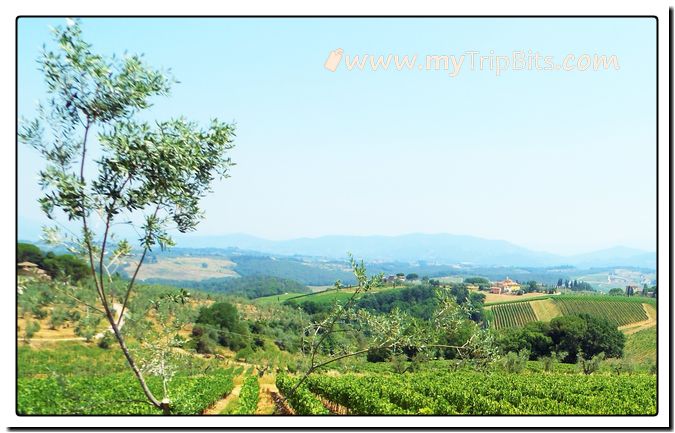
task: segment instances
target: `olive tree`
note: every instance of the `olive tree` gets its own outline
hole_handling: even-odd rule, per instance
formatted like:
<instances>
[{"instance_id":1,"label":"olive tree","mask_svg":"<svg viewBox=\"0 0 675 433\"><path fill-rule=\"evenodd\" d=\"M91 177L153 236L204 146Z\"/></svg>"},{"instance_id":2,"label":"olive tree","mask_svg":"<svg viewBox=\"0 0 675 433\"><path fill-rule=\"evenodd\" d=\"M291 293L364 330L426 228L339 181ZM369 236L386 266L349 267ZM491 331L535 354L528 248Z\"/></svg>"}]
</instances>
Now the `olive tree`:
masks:
<instances>
[{"instance_id":1,"label":"olive tree","mask_svg":"<svg viewBox=\"0 0 675 433\"><path fill-rule=\"evenodd\" d=\"M166 72L149 67L140 56L106 57L92 52L92 46L83 40L79 22L67 19L67 25L53 29L56 50L44 49L38 63L45 80L48 98L39 106L35 120L22 120L18 140L30 145L40 153L46 165L39 173L39 183L44 193L39 199L42 210L57 226L46 229L46 237L53 242L62 242L73 252L85 256L98 300L96 307L106 319L126 359L149 403L168 414L171 404L166 395L160 400L149 389L139 366L119 328L139 271L148 252L157 247L163 249L174 244L169 232L173 229L183 232L194 230L202 217L198 202L210 190L213 180L227 177L231 162L227 151L233 147L234 127L215 118L205 128L183 118L151 122L139 119L138 113L150 107L152 98L168 95L173 81ZM111 296L112 272L124 258L130 256L135 247L141 252L121 297L121 309L113 308ZM116 237L115 228L120 225L131 226L139 236L136 242Z\"/></svg>"}]
</instances>

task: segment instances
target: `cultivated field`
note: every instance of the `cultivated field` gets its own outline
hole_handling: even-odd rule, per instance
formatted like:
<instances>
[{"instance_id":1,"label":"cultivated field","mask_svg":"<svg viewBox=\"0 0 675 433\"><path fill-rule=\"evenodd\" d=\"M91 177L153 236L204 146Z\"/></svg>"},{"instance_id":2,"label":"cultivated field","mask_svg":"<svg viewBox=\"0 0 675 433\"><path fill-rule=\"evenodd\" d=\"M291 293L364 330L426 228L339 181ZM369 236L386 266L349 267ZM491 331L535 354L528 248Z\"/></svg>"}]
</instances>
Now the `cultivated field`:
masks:
<instances>
[{"instance_id":1,"label":"cultivated field","mask_svg":"<svg viewBox=\"0 0 675 433\"><path fill-rule=\"evenodd\" d=\"M507 415L518 414L541 415L639 414L646 415L656 413L656 376L649 374L618 375L602 374L590 376L564 373L488 374L469 371L449 372L436 371L402 375L372 374L348 375L312 375L289 401L295 413L303 415L335 413L361 415L390 414L424 414ZM281 376L277 380L277 386L282 393L290 392L297 379Z\"/></svg>"},{"instance_id":2,"label":"cultivated field","mask_svg":"<svg viewBox=\"0 0 675 433\"><path fill-rule=\"evenodd\" d=\"M157 258L157 262L153 263L144 263L138 275L139 280L157 279L172 280L199 281L213 278L234 277L238 275L234 269L236 265L234 262L220 257L188 257L184 256L171 258L161 257ZM130 268L128 266L125 271L130 272ZM135 264L131 262L131 270Z\"/></svg>"},{"instance_id":3,"label":"cultivated field","mask_svg":"<svg viewBox=\"0 0 675 433\"><path fill-rule=\"evenodd\" d=\"M548 297L543 299L527 300L516 302L493 304L486 308L492 312L492 326L498 329L516 326L521 326L532 321L549 321L554 318L562 315L587 314L607 320L626 334L634 333L655 326L656 322L656 311L653 299L636 297L631 298L605 295L593 296L558 295Z\"/></svg>"}]
</instances>

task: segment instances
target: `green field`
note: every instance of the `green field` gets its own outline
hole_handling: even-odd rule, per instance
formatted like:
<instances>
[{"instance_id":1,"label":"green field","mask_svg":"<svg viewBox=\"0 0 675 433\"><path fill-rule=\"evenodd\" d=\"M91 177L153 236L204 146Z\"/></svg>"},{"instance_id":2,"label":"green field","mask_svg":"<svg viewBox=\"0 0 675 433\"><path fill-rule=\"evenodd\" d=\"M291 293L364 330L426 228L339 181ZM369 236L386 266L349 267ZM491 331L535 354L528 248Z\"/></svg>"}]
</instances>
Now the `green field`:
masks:
<instances>
[{"instance_id":1,"label":"green field","mask_svg":"<svg viewBox=\"0 0 675 433\"><path fill-rule=\"evenodd\" d=\"M654 298L613 296L603 295L558 295L533 298L512 302L503 302L491 304L489 308L492 320L491 325L497 329L520 326L538 319L532 310L530 302L542 299L549 299L553 302L563 315L586 314L605 319L617 327L643 321L649 319L641 303L656 306Z\"/></svg>"},{"instance_id":2,"label":"green field","mask_svg":"<svg viewBox=\"0 0 675 433\"><path fill-rule=\"evenodd\" d=\"M286 293L279 295L275 295L257 298L254 302L263 305L267 304L280 303L290 299L306 295L302 293Z\"/></svg>"},{"instance_id":3,"label":"green field","mask_svg":"<svg viewBox=\"0 0 675 433\"><path fill-rule=\"evenodd\" d=\"M652 327L629 335L627 337L624 353L624 358L628 361L635 364L643 364L650 361L656 363L656 349L657 345L656 336L656 327Z\"/></svg>"},{"instance_id":4,"label":"green field","mask_svg":"<svg viewBox=\"0 0 675 433\"><path fill-rule=\"evenodd\" d=\"M536 316L530 304L528 303L507 303L493 306L491 310L493 315L493 326L497 329L522 326L526 324L537 320Z\"/></svg>"},{"instance_id":5,"label":"green field","mask_svg":"<svg viewBox=\"0 0 675 433\"><path fill-rule=\"evenodd\" d=\"M326 414L326 407L320 403L319 397L332 404L326 406L344 410L349 414L362 415L392 414L467 415L572 415L584 415L599 414L609 415L630 414L652 415L656 413L656 376L649 374L617 375L607 374L588 375L557 373L508 374L503 372L483 373L468 371L448 372L436 371L401 375L377 374L328 376L322 375L310 376L296 398L289 400L297 414ZM294 378L280 377L277 384L282 393L289 390L294 382Z\"/></svg>"},{"instance_id":6,"label":"green field","mask_svg":"<svg viewBox=\"0 0 675 433\"><path fill-rule=\"evenodd\" d=\"M22 346L18 351L17 412L24 415L51 415L70 414L125 415L130 414L161 415L161 411L148 404L132 373L126 365L119 350L83 346L76 343L63 343L51 349L36 350ZM171 394L173 413L183 415L198 414L231 391L233 387L233 378L241 372L242 368L224 368L214 362L194 359L180 367L169 383ZM161 377L146 375L148 385L155 395L161 395L162 383Z\"/></svg>"},{"instance_id":7,"label":"green field","mask_svg":"<svg viewBox=\"0 0 675 433\"><path fill-rule=\"evenodd\" d=\"M337 301L344 302L348 300L353 294L353 289L349 288L345 288L338 290L334 288L330 288L322 291L306 294L294 294L290 293L277 296L271 296L257 299L256 302L260 303L281 302L290 301L299 303L308 301L315 302L319 304L331 304ZM391 290L402 289L403 286L394 287L392 286L383 286L372 289L369 293L381 292ZM364 295L364 293L357 295L357 299Z\"/></svg>"},{"instance_id":8,"label":"green field","mask_svg":"<svg viewBox=\"0 0 675 433\"><path fill-rule=\"evenodd\" d=\"M616 301L607 296L602 299L568 298L567 296L553 300L564 315L581 314L588 314L592 316L601 318L606 320L615 326L622 326L631 323L647 320L648 317L641 304L637 302Z\"/></svg>"}]
</instances>

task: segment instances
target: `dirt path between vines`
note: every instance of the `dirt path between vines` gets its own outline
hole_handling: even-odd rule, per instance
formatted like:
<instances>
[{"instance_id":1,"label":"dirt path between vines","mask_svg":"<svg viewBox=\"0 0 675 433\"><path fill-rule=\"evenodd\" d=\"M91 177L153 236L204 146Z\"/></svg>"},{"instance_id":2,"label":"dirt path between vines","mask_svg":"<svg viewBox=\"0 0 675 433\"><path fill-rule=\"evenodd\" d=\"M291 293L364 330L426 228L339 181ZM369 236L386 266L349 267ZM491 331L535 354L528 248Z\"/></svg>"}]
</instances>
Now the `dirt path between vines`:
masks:
<instances>
[{"instance_id":1,"label":"dirt path between vines","mask_svg":"<svg viewBox=\"0 0 675 433\"><path fill-rule=\"evenodd\" d=\"M228 405L231 401L238 397L242 387L242 385L238 383L226 397L218 401L204 411L202 415L219 415Z\"/></svg>"},{"instance_id":2,"label":"dirt path between vines","mask_svg":"<svg viewBox=\"0 0 675 433\"><path fill-rule=\"evenodd\" d=\"M643 302L642 306L644 310L648 317L646 321L637 322L625 325L618 328L620 331L627 335L633 334L642 330L650 328L656 325L656 311L654 307Z\"/></svg>"},{"instance_id":3,"label":"dirt path between vines","mask_svg":"<svg viewBox=\"0 0 675 433\"><path fill-rule=\"evenodd\" d=\"M270 375L265 375L261 378L259 378L259 387L260 389L258 406L255 414L266 415L274 414L277 406L273 398L273 393L280 393L274 382L274 376Z\"/></svg>"}]
</instances>

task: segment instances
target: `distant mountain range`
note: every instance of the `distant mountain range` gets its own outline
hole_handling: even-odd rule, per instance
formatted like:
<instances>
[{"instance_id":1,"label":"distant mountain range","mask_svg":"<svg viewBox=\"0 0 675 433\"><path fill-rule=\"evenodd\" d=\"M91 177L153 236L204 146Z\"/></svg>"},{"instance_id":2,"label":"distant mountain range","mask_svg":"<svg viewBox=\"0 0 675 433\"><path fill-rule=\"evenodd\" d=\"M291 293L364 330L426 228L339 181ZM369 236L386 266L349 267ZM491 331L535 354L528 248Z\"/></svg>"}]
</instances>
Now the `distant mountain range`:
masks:
<instances>
[{"instance_id":1,"label":"distant mountain range","mask_svg":"<svg viewBox=\"0 0 675 433\"><path fill-rule=\"evenodd\" d=\"M279 241L268 240L244 234L234 234L221 236L182 236L177 238L179 248L237 248L281 255L296 255L337 259L344 259L349 251L359 258L371 261L440 264L458 264L462 263L485 266L530 266L534 267L567 265L582 267L625 266L656 269L656 253L619 246L579 255L565 256L531 250L506 241L486 239L470 236L443 234L412 234L396 236L326 236L314 238L302 238Z\"/></svg>"}]
</instances>

